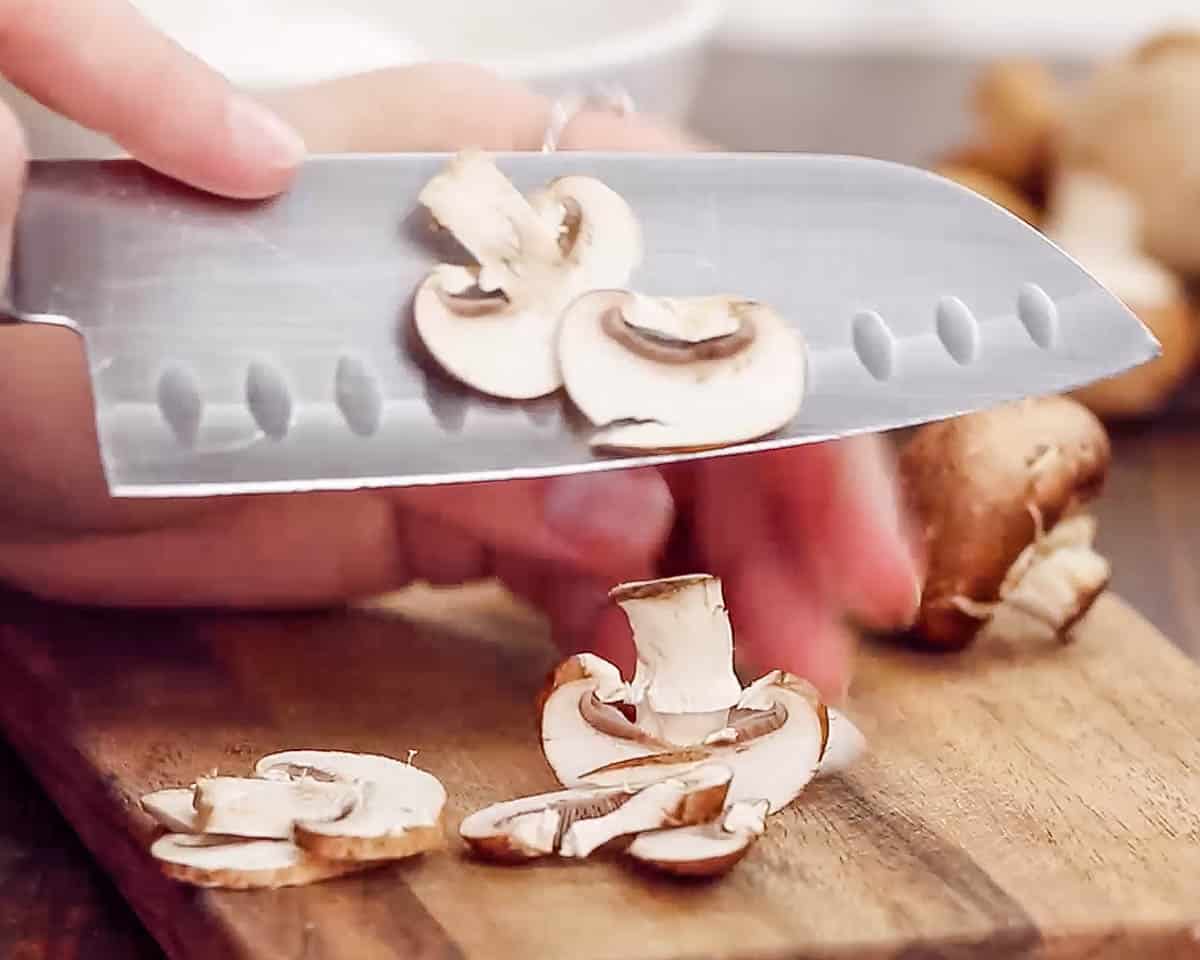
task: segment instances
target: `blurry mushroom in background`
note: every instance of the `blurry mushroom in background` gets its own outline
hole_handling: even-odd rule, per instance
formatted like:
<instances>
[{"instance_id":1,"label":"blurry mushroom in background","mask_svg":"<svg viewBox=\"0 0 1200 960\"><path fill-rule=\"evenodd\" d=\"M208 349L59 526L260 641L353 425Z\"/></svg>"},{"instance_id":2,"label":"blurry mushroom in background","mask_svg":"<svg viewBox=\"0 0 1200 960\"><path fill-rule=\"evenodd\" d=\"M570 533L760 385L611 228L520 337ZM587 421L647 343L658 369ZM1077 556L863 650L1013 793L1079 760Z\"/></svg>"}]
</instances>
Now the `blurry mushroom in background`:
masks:
<instances>
[{"instance_id":1,"label":"blurry mushroom in background","mask_svg":"<svg viewBox=\"0 0 1200 960\"><path fill-rule=\"evenodd\" d=\"M787 425L798 414L804 394L807 369L805 342L770 306L729 296L675 298L646 296L629 290L595 290L576 299L563 315L558 350L565 387L572 401L596 428L591 445L604 450L669 451L708 449L761 438Z\"/></svg>"},{"instance_id":2,"label":"blurry mushroom in background","mask_svg":"<svg viewBox=\"0 0 1200 960\"><path fill-rule=\"evenodd\" d=\"M414 308L416 332L430 353L449 374L474 389L504 399L532 399L552 393L563 386L554 345L561 313L578 295L592 289L625 285L642 257L641 229L628 204L605 184L586 176L561 176L526 198L496 167L486 154L471 150L458 155L424 187L419 199L440 226L450 231L476 262L475 266L438 264L417 291Z\"/></svg>"},{"instance_id":3,"label":"blurry mushroom in background","mask_svg":"<svg viewBox=\"0 0 1200 960\"><path fill-rule=\"evenodd\" d=\"M1184 285L1177 275L1141 251L1140 244L1142 218L1134 196L1111 180L1090 171L1065 169L1056 176L1043 228L1047 236L1079 261L1086 270L1137 314L1161 343L1161 356L1128 372L1086 386L1072 394L1099 415L1111 419L1145 415L1164 407L1179 385L1195 367L1200 348L1200 323L1194 315Z\"/></svg>"},{"instance_id":4,"label":"blurry mushroom in background","mask_svg":"<svg viewBox=\"0 0 1200 960\"><path fill-rule=\"evenodd\" d=\"M1200 115L1200 33L1168 32L1151 36L1128 55L1102 64L1068 103L1056 142L1055 167L1084 171L1104 177L1131 195L1141 214L1139 246L1170 269L1188 275L1200 274L1200 131L1195 118Z\"/></svg>"}]
</instances>

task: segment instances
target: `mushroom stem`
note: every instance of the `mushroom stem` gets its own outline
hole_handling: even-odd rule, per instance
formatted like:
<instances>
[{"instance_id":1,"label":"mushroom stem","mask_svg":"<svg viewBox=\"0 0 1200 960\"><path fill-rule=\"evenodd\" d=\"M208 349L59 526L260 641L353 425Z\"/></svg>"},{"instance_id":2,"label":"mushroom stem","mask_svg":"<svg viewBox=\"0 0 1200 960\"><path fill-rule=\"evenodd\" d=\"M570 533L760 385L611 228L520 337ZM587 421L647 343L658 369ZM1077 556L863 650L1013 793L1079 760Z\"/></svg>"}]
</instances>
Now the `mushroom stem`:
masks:
<instances>
[{"instance_id":1,"label":"mushroom stem","mask_svg":"<svg viewBox=\"0 0 1200 960\"><path fill-rule=\"evenodd\" d=\"M429 181L419 195L419 201L429 209L438 223L450 231L480 265L477 283L481 291L510 290L520 279L517 265L522 261L556 263L560 260L559 229L547 216L539 214L521 192L491 163L487 156L477 151L465 151L452 158L445 168Z\"/></svg>"},{"instance_id":2,"label":"mushroom stem","mask_svg":"<svg viewBox=\"0 0 1200 960\"><path fill-rule=\"evenodd\" d=\"M632 630L638 661L630 687L637 727L649 735L677 745L695 744L728 726L730 710L737 704L743 691L733 669L732 629L723 599L720 579L706 575L694 575L617 586L610 594L626 614Z\"/></svg>"}]
</instances>

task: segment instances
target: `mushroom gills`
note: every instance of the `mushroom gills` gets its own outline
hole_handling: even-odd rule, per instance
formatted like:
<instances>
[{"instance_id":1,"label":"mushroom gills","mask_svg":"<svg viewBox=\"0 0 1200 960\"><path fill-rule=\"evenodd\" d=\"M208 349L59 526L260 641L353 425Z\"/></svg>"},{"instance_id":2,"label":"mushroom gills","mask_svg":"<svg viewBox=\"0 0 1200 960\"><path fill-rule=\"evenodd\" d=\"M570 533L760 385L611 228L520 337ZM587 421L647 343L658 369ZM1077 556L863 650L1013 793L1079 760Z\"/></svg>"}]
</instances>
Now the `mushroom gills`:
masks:
<instances>
[{"instance_id":1,"label":"mushroom gills","mask_svg":"<svg viewBox=\"0 0 1200 960\"><path fill-rule=\"evenodd\" d=\"M667 874L689 877L710 877L725 874L744 858L749 849L765 831L769 805L766 800L736 802L728 806L720 818L703 824L645 832L636 836L625 852L632 858Z\"/></svg>"},{"instance_id":2,"label":"mushroom gills","mask_svg":"<svg viewBox=\"0 0 1200 960\"><path fill-rule=\"evenodd\" d=\"M596 428L590 442L595 448L618 450L703 450L761 438L784 427L795 417L802 403L807 375L806 344L773 309L762 303L726 295L682 298L655 298L624 289L597 289L578 297L564 310L557 349L564 385L573 403Z\"/></svg>"}]
</instances>

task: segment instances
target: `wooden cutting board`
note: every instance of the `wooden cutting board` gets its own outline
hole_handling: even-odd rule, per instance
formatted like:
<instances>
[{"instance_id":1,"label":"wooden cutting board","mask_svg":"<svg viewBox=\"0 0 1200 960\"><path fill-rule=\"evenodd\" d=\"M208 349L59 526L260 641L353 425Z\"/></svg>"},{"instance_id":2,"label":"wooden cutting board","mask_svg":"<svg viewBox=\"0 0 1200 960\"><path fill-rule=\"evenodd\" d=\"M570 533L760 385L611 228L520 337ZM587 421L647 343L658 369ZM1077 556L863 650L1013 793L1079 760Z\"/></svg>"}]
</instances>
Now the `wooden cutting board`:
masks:
<instances>
[{"instance_id":1,"label":"wooden cutting board","mask_svg":"<svg viewBox=\"0 0 1200 960\"><path fill-rule=\"evenodd\" d=\"M538 623L485 586L452 593L417 592L373 612L294 616L138 615L59 610L17 601L0 626L0 713L9 736L170 956L179 960L367 960L418 957L581 960L719 958L1200 957L1200 670L1118 599L1103 599L1067 649L989 647L956 657L937 657L872 646L864 654L850 709L870 739L873 752L848 774L812 785L796 806L772 819L767 835L733 874L716 884L679 885L646 876L617 861L502 867L472 862L456 850L311 887L269 892L207 892L168 882L145 853L152 826L136 804L140 794L214 769L238 775L268 751L301 746L417 755L416 763L441 777L451 794L451 825L473 807L555 786L538 750L532 700L554 656Z\"/></svg>"}]
</instances>

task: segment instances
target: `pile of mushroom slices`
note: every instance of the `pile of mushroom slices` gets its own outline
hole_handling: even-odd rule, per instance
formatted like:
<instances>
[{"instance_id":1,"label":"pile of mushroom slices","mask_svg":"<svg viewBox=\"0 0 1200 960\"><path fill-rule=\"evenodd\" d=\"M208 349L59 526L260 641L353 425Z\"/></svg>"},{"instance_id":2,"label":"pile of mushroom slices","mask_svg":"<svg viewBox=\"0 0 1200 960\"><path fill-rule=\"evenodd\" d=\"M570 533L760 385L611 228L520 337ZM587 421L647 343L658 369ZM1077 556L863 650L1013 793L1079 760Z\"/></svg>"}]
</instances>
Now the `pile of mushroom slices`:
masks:
<instances>
[{"instance_id":1,"label":"pile of mushroom slices","mask_svg":"<svg viewBox=\"0 0 1200 960\"><path fill-rule=\"evenodd\" d=\"M423 344L447 373L474 390L502 399L525 400L548 396L562 388L595 428L590 445L599 450L661 451L702 450L761 438L786 426L800 409L806 381L806 347L802 338L767 304L733 296L651 297L627 288L644 252L641 227L626 201L602 182L586 176L561 176L526 197L500 172L485 153L470 151L456 155L423 189L419 198L439 228L448 230L476 262L471 266L440 263L430 272L415 295L415 327Z\"/></svg>"},{"instance_id":2,"label":"pile of mushroom slices","mask_svg":"<svg viewBox=\"0 0 1200 960\"><path fill-rule=\"evenodd\" d=\"M601 849L615 849L649 866L677 875L716 876L736 865L765 831L768 816L786 808L814 777L850 766L866 747L861 733L845 715L823 703L810 683L775 669L743 688L733 671L733 637L719 578L704 574L619 585L609 593L630 620L637 653L635 676L627 683L614 665L592 654L575 655L558 666L540 700L542 751L564 790L496 804L472 814L461 823L460 835L478 855L507 863L547 856L582 859Z\"/></svg>"},{"instance_id":3,"label":"pile of mushroom slices","mask_svg":"<svg viewBox=\"0 0 1200 960\"><path fill-rule=\"evenodd\" d=\"M304 885L391 862L445 846L442 814L447 792L434 776L410 764L386 756L329 751L293 750L262 757L250 777L213 776L198 779L192 787L160 790L142 797L142 807L168 831L153 842L150 852L168 876L198 886L246 889Z\"/></svg>"}]
</instances>

